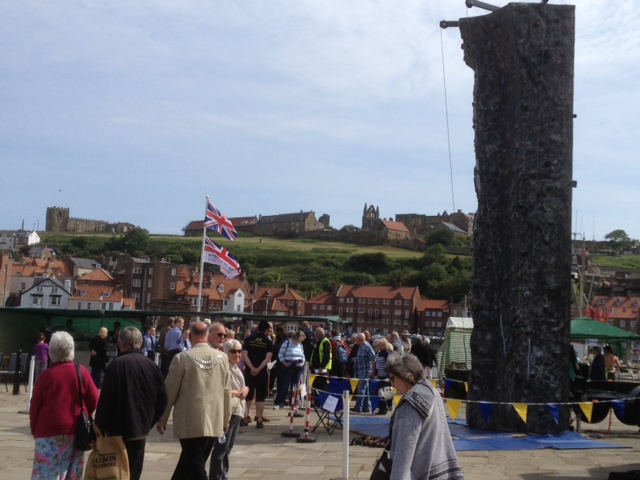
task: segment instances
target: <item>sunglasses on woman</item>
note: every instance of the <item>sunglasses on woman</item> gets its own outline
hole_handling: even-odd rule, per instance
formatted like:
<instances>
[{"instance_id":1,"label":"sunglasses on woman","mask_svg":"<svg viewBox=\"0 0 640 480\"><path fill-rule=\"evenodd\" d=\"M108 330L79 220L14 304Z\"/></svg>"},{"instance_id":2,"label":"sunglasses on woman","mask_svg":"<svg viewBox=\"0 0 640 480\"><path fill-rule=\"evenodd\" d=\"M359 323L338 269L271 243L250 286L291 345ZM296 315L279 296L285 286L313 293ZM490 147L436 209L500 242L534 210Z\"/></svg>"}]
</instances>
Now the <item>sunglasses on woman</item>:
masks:
<instances>
[{"instance_id":1,"label":"sunglasses on woman","mask_svg":"<svg viewBox=\"0 0 640 480\"><path fill-rule=\"evenodd\" d=\"M229 349L228 353L237 354L241 354L242 352L242 350L240 349Z\"/></svg>"}]
</instances>

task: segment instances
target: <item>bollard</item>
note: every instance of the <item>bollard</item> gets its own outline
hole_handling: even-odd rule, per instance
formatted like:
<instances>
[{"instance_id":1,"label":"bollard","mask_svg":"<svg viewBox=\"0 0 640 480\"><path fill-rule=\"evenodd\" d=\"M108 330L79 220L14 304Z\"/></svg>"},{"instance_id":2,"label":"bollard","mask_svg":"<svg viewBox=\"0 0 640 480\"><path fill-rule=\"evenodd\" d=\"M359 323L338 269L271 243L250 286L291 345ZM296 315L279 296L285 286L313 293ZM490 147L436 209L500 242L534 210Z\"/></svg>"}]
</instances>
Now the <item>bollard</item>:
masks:
<instances>
[{"instance_id":1,"label":"bollard","mask_svg":"<svg viewBox=\"0 0 640 480\"><path fill-rule=\"evenodd\" d=\"M290 402L290 411L289 415L290 419L288 431L285 431L280 434L284 437L291 438L298 438L300 435L300 433L294 432L293 423L294 415L295 417L296 399L298 394L298 390L297 386L293 386Z\"/></svg>"},{"instance_id":2,"label":"bollard","mask_svg":"<svg viewBox=\"0 0 640 480\"><path fill-rule=\"evenodd\" d=\"M19 349L17 352L16 370L15 371L13 387L13 395L17 395L20 394L20 387L21 373L22 375L21 369L22 365L21 364L21 357L22 351Z\"/></svg>"}]
</instances>

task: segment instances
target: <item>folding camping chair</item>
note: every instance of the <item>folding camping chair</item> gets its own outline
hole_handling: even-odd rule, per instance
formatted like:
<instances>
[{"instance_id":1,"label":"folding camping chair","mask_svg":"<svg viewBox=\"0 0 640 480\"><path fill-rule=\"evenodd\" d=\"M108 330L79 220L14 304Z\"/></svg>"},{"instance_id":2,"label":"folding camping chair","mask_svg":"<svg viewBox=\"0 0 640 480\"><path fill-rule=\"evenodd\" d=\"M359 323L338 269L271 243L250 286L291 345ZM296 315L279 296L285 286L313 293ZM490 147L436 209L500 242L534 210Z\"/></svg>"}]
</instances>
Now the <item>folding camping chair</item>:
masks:
<instances>
[{"instance_id":1,"label":"folding camping chair","mask_svg":"<svg viewBox=\"0 0 640 480\"><path fill-rule=\"evenodd\" d=\"M8 393L8 380L7 382L8 377L12 378L16 371L18 364L18 358L16 353L11 353L9 363L8 369L5 371L0 371L0 375L4 376L5 388Z\"/></svg>"},{"instance_id":2,"label":"folding camping chair","mask_svg":"<svg viewBox=\"0 0 640 480\"><path fill-rule=\"evenodd\" d=\"M20 371L22 376L21 379L25 386L25 391L28 391L29 368L30 355L27 351L20 354Z\"/></svg>"},{"instance_id":3,"label":"folding camping chair","mask_svg":"<svg viewBox=\"0 0 640 480\"><path fill-rule=\"evenodd\" d=\"M315 432L318 427L323 426L330 436L337 427L342 428L344 424L342 420L344 409L342 394L345 390L351 392L351 384L347 379L330 378L328 382L328 391L319 391L313 402L313 408L318 416L318 420L311 432Z\"/></svg>"}]
</instances>

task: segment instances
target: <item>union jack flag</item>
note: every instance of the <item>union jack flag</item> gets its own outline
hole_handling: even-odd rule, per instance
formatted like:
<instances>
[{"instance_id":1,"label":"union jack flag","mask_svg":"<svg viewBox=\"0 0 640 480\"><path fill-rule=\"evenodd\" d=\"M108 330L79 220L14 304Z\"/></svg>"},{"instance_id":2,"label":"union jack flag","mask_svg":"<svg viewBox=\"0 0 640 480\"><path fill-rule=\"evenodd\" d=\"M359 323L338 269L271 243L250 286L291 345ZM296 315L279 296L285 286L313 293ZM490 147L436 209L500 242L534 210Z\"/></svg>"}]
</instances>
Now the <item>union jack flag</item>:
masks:
<instances>
[{"instance_id":1,"label":"union jack flag","mask_svg":"<svg viewBox=\"0 0 640 480\"><path fill-rule=\"evenodd\" d=\"M204 256L204 261L208 263L218 265L222 273L229 278L233 278L241 274L242 272L239 262L233 257L229 251L215 243L207 237L205 237Z\"/></svg>"},{"instance_id":2,"label":"union jack flag","mask_svg":"<svg viewBox=\"0 0 640 480\"><path fill-rule=\"evenodd\" d=\"M230 240L234 242L238 234L231 221L212 204L209 198L207 198L207 206L205 214L204 226L209 229L218 233Z\"/></svg>"}]
</instances>

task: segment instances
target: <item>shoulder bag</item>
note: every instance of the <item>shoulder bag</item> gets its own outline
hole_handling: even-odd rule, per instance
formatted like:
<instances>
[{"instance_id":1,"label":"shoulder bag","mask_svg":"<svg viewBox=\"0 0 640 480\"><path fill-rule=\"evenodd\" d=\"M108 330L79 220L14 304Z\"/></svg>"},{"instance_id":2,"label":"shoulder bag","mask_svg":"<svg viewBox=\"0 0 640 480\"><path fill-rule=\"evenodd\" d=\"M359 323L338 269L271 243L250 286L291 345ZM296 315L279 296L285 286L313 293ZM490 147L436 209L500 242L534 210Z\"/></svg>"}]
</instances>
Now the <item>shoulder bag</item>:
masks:
<instances>
[{"instance_id":1,"label":"shoulder bag","mask_svg":"<svg viewBox=\"0 0 640 480\"><path fill-rule=\"evenodd\" d=\"M80 367L77 363L76 366L76 370L78 378L79 394L79 401L81 408L81 412L78 419L76 429L76 433L74 441L74 446L76 450L83 451L87 451L91 449L93 444L96 440L96 435L94 429L92 417L88 413L83 400L82 387L82 375Z\"/></svg>"},{"instance_id":2,"label":"shoulder bag","mask_svg":"<svg viewBox=\"0 0 640 480\"><path fill-rule=\"evenodd\" d=\"M392 461L389 455L390 449L390 441L386 446L380 457L375 461L373 470L370 477L370 480L389 480L391 473Z\"/></svg>"}]
</instances>

